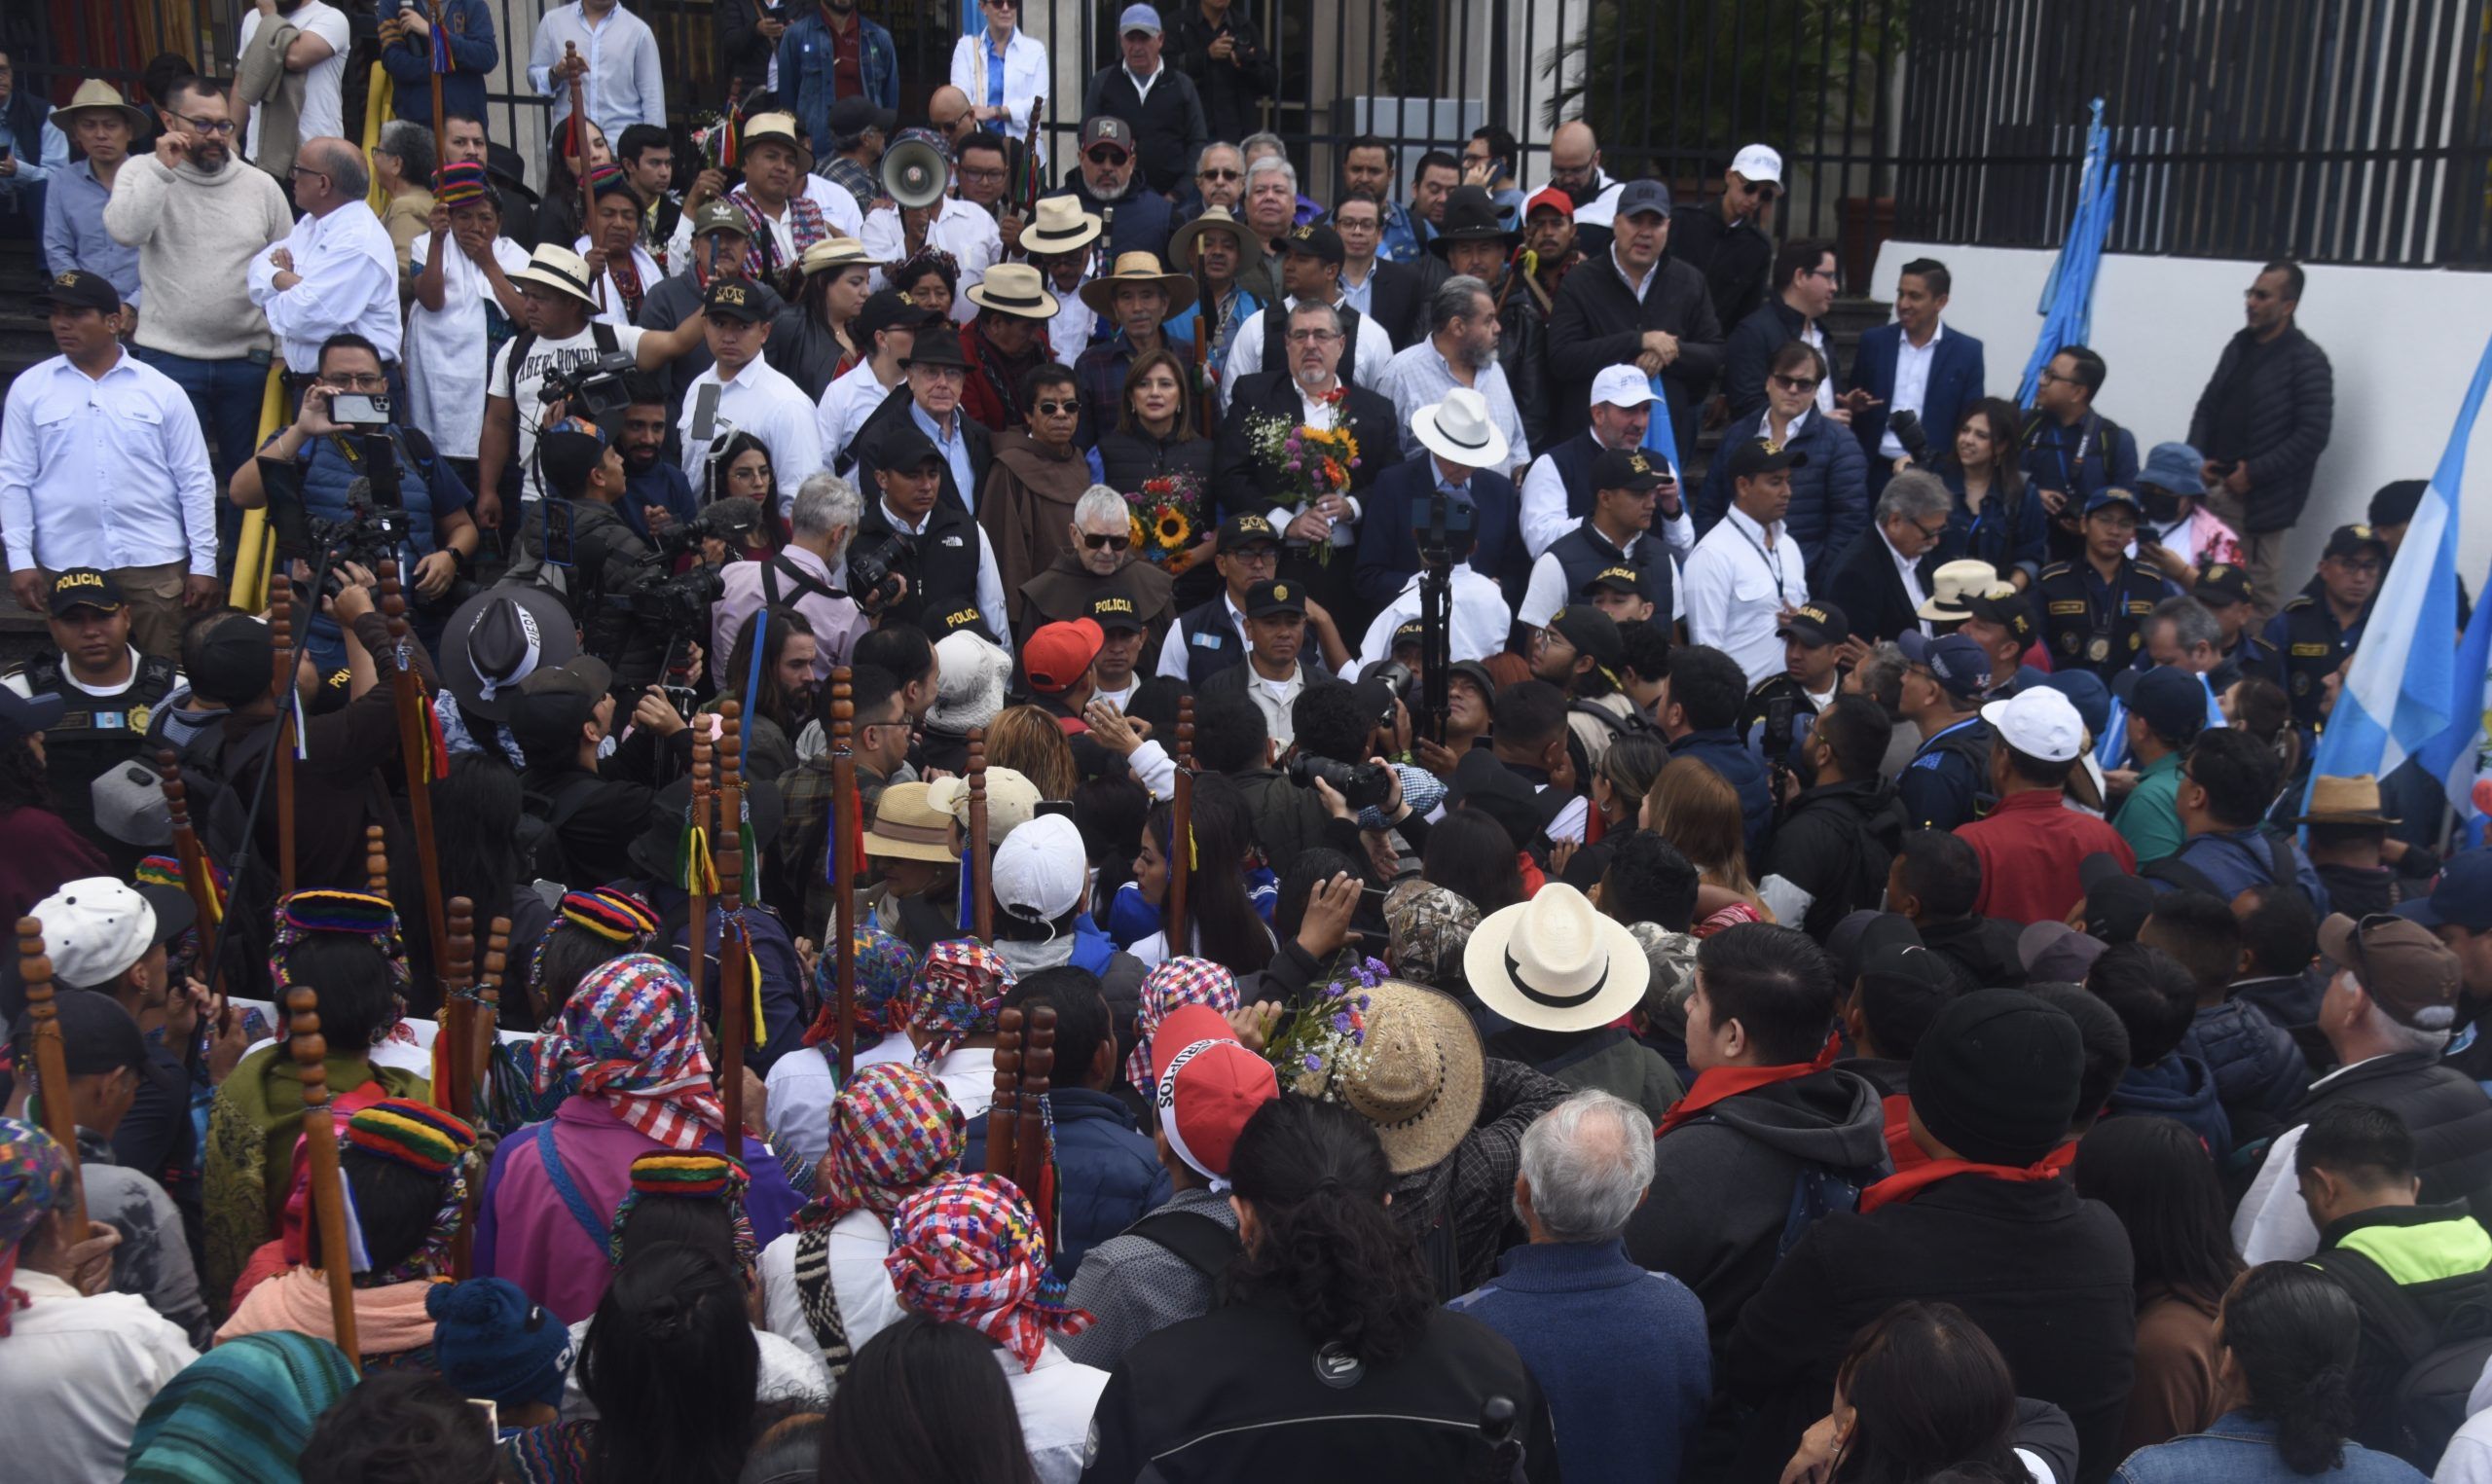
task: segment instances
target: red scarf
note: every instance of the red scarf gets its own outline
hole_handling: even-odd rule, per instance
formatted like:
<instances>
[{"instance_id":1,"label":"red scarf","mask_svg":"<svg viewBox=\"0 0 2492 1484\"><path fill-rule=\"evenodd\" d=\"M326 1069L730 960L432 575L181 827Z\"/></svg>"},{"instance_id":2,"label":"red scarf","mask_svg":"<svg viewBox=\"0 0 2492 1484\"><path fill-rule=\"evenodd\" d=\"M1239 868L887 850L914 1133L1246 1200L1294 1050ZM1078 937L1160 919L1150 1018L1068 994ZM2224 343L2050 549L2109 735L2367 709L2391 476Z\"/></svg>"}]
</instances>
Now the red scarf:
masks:
<instances>
[{"instance_id":1,"label":"red scarf","mask_svg":"<svg viewBox=\"0 0 2492 1484\"><path fill-rule=\"evenodd\" d=\"M2015 1182L2039 1182L2057 1179L2073 1157L2074 1142L2058 1145L2043 1159L2029 1167L2015 1167L1958 1159L1934 1160L1874 1183L1862 1191L1858 1209L1864 1216L1886 1205L1910 1201L1927 1186L1958 1176L1967 1175Z\"/></svg>"},{"instance_id":2,"label":"red scarf","mask_svg":"<svg viewBox=\"0 0 2492 1484\"><path fill-rule=\"evenodd\" d=\"M1668 1108L1655 1138L1663 1137L1710 1106L1736 1096L1778 1083L1792 1081L1830 1068L1840 1046L1840 1032L1830 1032L1826 1044L1813 1062L1763 1067L1718 1067L1703 1070L1684 1097Z\"/></svg>"}]
</instances>

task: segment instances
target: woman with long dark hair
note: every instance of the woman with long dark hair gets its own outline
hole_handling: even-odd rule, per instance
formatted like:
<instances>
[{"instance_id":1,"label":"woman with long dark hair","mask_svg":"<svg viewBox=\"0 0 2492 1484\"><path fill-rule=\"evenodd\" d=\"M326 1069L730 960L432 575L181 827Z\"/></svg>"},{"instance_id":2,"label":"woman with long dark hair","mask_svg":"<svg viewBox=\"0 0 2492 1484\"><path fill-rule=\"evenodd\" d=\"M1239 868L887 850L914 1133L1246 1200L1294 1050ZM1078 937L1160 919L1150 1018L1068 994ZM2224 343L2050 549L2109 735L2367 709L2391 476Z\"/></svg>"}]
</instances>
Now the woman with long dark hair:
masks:
<instances>
[{"instance_id":1,"label":"woman with long dark hair","mask_svg":"<svg viewBox=\"0 0 2492 1484\"><path fill-rule=\"evenodd\" d=\"M748 498L758 501L763 517L754 533L776 532L777 489L774 469L767 448L751 432L737 432L714 459L710 499Z\"/></svg>"},{"instance_id":2,"label":"woman with long dark hair","mask_svg":"<svg viewBox=\"0 0 2492 1484\"><path fill-rule=\"evenodd\" d=\"M1186 902L1188 943L1173 950L1167 918L1169 864L1177 850L1190 848L1174 839L1173 805L1154 804L1146 819L1141 850L1134 861L1135 883L1144 900L1160 915L1160 931L1131 945L1129 951L1148 967L1177 955L1210 959L1241 976L1266 968L1275 950L1272 934L1250 896L1247 880L1251 826L1243 797L1224 776L1214 774L1198 778L1193 787L1191 859Z\"/></svg>"},{"instance_id":3,"label":"woman with long dark hair","mask_svg":"<svg viewBox=\"0 0 2492 1484\"><path fill-rule=\"evenodd\" d=\"M2121 1432L2121 1455L2201 1430L2221 1415L2223 1398L2217 1383L2216 1321L2225 1291L2243 1268L2232 1244L2219 1174L2198 1137L2179 1121L2160 1117L2123 1117L2101 1122L2079 1141L2071 1171L2079 1195L2107 1205L2127 1231L2135 1264L2138 1318L2136 1371Z\"/></svg>"},{"instance_id":4,"label":"woman with long dark hair","mask_svg":"<svg viewBox=\"0 0 2492 1484\"><path fill-rule=\"evenodd\" d=\"M1988 561L2003 578L2021 589L2028 586L2047 560L2048 519L2037 491L2027 482L2021 466L2022 419L2016 408L2004 398L1980 398L1963 412L1947 450L1935 452L1935 470L1957 501L1939 548L1940 561L1968 557ZM1898 460L1898 470L1910 460Z\"/></svg>"},{"instance_id":5,"label":"woman with long dark hair","mask_svg":"<svg viewBox=\"0 0 2492 1484\"><path fill-rule=\"evenodd\" d=\"M511 821L521 816L524 793L518 777L499 753L453 752L448 777L431 785L439 889L445 901L463 896L471 903L480 962L493 919L505 916L510 922L508 940L514 959L541 940L554 915L524 874L513 843ZM409 1009L417 1015L438 1015L438 1003L430 996L430 934L419 932L410 946L420 991ZM412 852L400 852L392 858L393 896L400 900L421 900L424 887L412 880ZM512 1019L518 996L504 993L501 1024L517 1029L533 1028Z\"/></svg>"},{"instance_id":6,"label":"woman with long dark hair","mask_svg":"<svg viewBox=\"0 0 2492 1484\"><path fill-rule=\"evenodd\" d=\"M546 148L546 183L537 213L536 239L539 243L568 247L585 233L581 217L581 182L593 169L613 163L610 145L603 129L593 120L581 119L577 125L585 130L587 146L584 159L575 139L575 129L568 121L549 133Z\"/></svg>"},{"instance_id":7,"label":"woman with long dark hair","mask_svg":"<svg viewBox=\"0 0 2492 1484\"><path fill-rule=\"evenodd\" d=\"M2220 1381L2233 1407L2199 1432L2133 1453L2117 1471L2122 1484L2197 1484L2210 1478L2237 1484L2324 1479L2349 1484L2419 1484L2425 1476L2403 1461L2349 1440L2359 1420L2351 1384L2363 1324L2361 1310L2334 1278L2302 1262L2279 1261L2253 1267L2233 1283L2222 1303L2217 1328Z\"/></svg>"},{"instance_id":8,"label":"woman with long dark hair","mask_svg":"<svg viewBox=\"0 0 2492 1484\"><path fill-rule=\"evenodd\" d=\"M1012 1394L996 1360L995 1344L971 1329L911 1314L887 1326L861 1347L832 1399L819 1467L822 1484L872 1480L879 1484L1037 1484Z\"/></svg>"},{"instance_id":9,"label":"woman with long dark hair","mask_svg":"<svg viewBox=\"0 0 2492 1484\"><path fill-rule=\"evenodd\" d=\"M1894 1306L1858 1331L1838 1370L1830 1413L1806 1435L1784 1476L1822 1477L1834 1484L1919 1484L1961 1467L1976 1476L2023 1479L2027 1472L2014 1453L2019 1402L2007 1363L1984 1331L1954 1304L1907 1301Z\"/></svg>"},{"instance_id":10,"label":"woman with long dark hair","mask_svg":"<svg viewBox=\"0 0 2492 1484\"><path fill-rule=\"evenodd\" d=\"M1455 809L1429 830L1420 872L1427 882L1458 894L1483 917L1525 899L1518 850L1511 836L1495 818L1477 809Z\"/></svg>"},{"instance_id":11,"label":"woman with long dark hair","mask_svg":"<svg viewBox=\"0 0 2492 1484\"><path fill-rule=\"evenodd\" d=\"M1321 1457L1321 1478L1459 1479L1479 1475L1488 1452L1480 1432L1482 1406L1492 1395L1513 1402L1528 1478L1556 1478L1557 1464L1545 1400L1511 1346L1482 1322L1441 1307L1413 1242L1386 1209L1395 1178L1374 1125L1348 1107L1285 1092L1254 1112L1235 1141L1228 1168L1242 1249L1220 1283L1218 1308L1141 1339L1115 1368L1093 1418L1091 1480L1173 1478L1222 1476L1286 1477Z\"/></svg>"},{"instance_id":12,"label":"woman with long dark hair","mask_svg":"<svg viewBox=\"0 0 2492 1484\"><path fill-rule=\"evenodd\" d=\"M1190 365L1165 345L1138 356L1127 370L1118 409L1094 409L1101 427L1094 454L1101 483L1132 500L1152 480L1166 478L1191 487L1205 523L1178 579L1175 599L1180 610L1215 597L1221 583L1212 562L1217 531L1208 494L1212 477L1213 444L1192 421Z\"/></svg>"}]
</instances>

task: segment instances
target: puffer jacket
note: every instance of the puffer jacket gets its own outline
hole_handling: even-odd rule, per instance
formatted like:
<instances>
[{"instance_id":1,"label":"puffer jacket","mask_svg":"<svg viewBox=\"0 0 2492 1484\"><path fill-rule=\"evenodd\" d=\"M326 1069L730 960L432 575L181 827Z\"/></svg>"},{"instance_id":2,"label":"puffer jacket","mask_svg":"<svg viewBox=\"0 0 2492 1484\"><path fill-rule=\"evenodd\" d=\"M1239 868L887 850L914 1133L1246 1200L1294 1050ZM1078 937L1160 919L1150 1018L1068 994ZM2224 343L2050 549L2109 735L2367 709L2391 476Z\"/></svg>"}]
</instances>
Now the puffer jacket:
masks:
<instances>
[{"instance_id":1,"label":"puffer jacket","mask_svg":"<svg viewBox=\"0 0 2492 1484\"><path fill-rule=\"evenodd\" d=\"M1134 1116L1120 1100L1108 1093L1082 1088L1061 1088L1049 1091L1046 1101L1051 1119L1058 1223L1053 1271L1070 1281L1089 1249L1114 1237L1171 1197L1171 1182L1149 1139L1138 1132ZM961 1169L974 1173L986 1168L986 1118L971 1119Z\"/></svg>"},{"instance_id":2,"label":"puffer jacket","mask_svg":"<svg viewBox=\"0 0 2492 1484\"><path fill-rule=\"evenodd\" d=\"M2198 1136L2219 1167L2228 1159L2234 1142L2230 1123L2217 1091L2215 1079L2207 1065L2194 1057L2177 1051L2150 1067L2132 1067L2109 1095L2107 1116L2161 1116L2179 1121Z\"/></svg>"},{"instance_id":3,"label":"puffer jacket","mask_svg":"<svg viewBox=\"0 0 2492 1484\"><path fill-rule=\"evenodd\" d=\"M2182 1055L2203 1061L2215 1079L2217 1094L2234 1126L2235 1140L2245 1142L2262 1133L2281 1132L2282 1123L2304 1094L2313 1075L2296 1042L2262 1010L2241 999L2199 1009L2180 1047Z\"/></svg>"},{"instance_id":4,"label":"puffer jacket","mask_svg":"<svg viewBox=\"0 0 2492 1484\"><path fill-rule=\"evenodd\" d=\"M1802 548L1812 592L1823 588L1834 561L1869 524L1866 457L1848 428L1812 410L1786 446L1807 455L1807 463L1790 468L1791 498L1785 518L1786 531ZM1727 453L1716 452L1695 502L1694 514L1699 539L1722 520L1733 494ZM1761 409L1728 425L1720 449L1728 450L1760 437L1767 414Z\"/></svg>"},{"instance_id":5,"label":"puffer jacket","mask_svg":"<svg viewBox=\"0 0 2492 1484\"><path fill-rule=\"evenodd\" d=\"M2326 353L2297 327L2287 328L2255 371L2248 449L2242 452L2250 478L2244 528L2248 534L2289 529L2298 519L2310 495L2316 460L2328 444L2332 423L2332 370ZM2212 457L2226 456L2214 446L2215 421L2226 380L2251 340L2246 328L2228 342L2192 415L2188 442Z\"/></svg>"}]
</instances>

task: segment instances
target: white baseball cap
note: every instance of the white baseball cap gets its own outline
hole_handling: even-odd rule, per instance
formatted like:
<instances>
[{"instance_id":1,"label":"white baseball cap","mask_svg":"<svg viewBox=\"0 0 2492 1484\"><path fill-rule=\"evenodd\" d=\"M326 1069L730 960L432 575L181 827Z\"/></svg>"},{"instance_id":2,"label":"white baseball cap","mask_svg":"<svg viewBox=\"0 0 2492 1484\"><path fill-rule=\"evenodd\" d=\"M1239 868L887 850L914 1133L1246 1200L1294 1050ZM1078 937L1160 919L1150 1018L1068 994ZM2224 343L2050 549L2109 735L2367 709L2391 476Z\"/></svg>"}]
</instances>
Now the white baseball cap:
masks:
<instances>
[{"instance_id":1,"label":"white baseball cap","mask_svg":"<svg viewBox=\"0 0 2492 1484\"><path fill-rule=\"evenodd\" d=\"M1001 909L1031 923L1051 923L1071 912L1079 903L1087 873L1086 852L1079 830L1067 815L1045 814L1013 830L995 852L992 869L994 900Z\"/></svg>"},{"instance_id":2,"label":"white baseball cap","mask_svg":"<svg viewBox=\"0 0 2492 1484\"><path fill-rule=\"evenodd\" d=\"M55 983L81 989L101 989L144 957L158 940L156 909L132 886L111 877L94 877L68 882L28 912L41 923L45 951L51 961Z\"/></svg>"},{"instance_id":3,"label":"white baseball cap","mask_svg":"<svg viewBox=\"0 0 2492 1484\"><path fill-rule=\"evenodd\" d=\"M1650 380L1640 368L1631 364L1619 364L1606 367L1597 372L1592 382L1588 406L1609 405L1623 407L1640 406L1658 400Z\"/></svg>"},{"instance_id":4,"label":"white baseball cap","mask_svg":"<svg viewBox=\"0 0 2492 1484\"><path fill-rule=\"evenodd\" d=\"M2073 705L2058 690L2038 685L2021 691L2012 699L1985 704L1979 713L2008 745L2025 755L2046 762L2073 761L2085 749L2085 725Z\"/></svg>"},{"instance_id":5,"label":"white baseball cap","mask_svg":"<svg viewBox=\"0 0 2492 1484\"><path fill-rule=\"evenodd\" d=\"M1750 181L1780 184L1783 161L1777 151L1765 144L1757 143L1741 148L1735 157L1730 168Z\"/></svg>"}]
</instances>

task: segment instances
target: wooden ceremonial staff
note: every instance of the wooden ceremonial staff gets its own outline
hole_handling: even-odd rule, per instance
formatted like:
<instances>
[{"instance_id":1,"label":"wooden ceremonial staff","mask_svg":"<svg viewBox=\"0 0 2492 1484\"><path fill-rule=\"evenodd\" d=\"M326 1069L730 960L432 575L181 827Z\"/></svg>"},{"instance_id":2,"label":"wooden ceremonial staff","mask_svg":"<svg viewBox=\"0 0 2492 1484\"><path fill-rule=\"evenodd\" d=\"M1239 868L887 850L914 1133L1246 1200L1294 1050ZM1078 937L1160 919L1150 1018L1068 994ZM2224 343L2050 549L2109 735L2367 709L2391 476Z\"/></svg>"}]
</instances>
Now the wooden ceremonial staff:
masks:
<instances>
[{"instance_id":1,"label":"wooden ceremonial staff","mask_svg":"<svg viewBox=\"0 0 2492 1484\"><path fill-rule=\"evenodd\" d=\"M1206 376L1212 328L1210 314L1212 298L1204 270L1201 234L1198 230L1191 246L1191 269L1197 291L1192 355L1193 393L1196 407L1195 429L1207 435L1215 403ZM1240 271L1244 268L1241 251Z\"/></svg>"},{"instance_id":2,"label":"wooden ceremonial staff","mask_svg":"<svg viewBox=\"0 0 2492 1484\"><path fill-rule=\"evenodd\" d=\"M279 573L270 584L269 624L273 648L273 698L277 707L275 748L280 900L295 891L297 856L295 823L293 731L295 705L292 636L292 584Z\"/></svg>"},{"instance_id":3,"label":"wooden ceremonial staff","mask_svg":"<svg viewBox=\"0 0 2492 1484\"><path fill-rule=\"evenodd\" d=\"M322 1268L330 1298L334 1341L351 1366L360 1372L360 1352L357 1344L350 1252L338 1146L324 1065L326 1045L320 1031L316 995L311 988L298 986L287 991L284 1001L291 1013L291 1054L299 1071L303 1106L302 1127L308 1157L310 1202L320 1239Z\"/></svg>"},{"instance_id":4,"label":"wooden ceremonial staff","mask_svg":"<svg viewBox=\"0 0 2492 1484\"><path fill-rule=\"evenodd\" d=\"M446 159L443 80L443 71L431 63L435 49L445 58L449 56L447 35L442 31L443 19L440 0L431 0L428 15L431 30L426 39L426 56L436 163Z\"/></svg>"},{"instance_id":5,"label":"wooden ceremonial staff","mask_svg":"<svg viewBox=\"0 0 2492 1484\"><path fill-rule=\"evenodd\" d=\"M679 840L678 851L684 861L691 941L694 951L689 955L688 975L696 1005L704 1003L707 929L709 902L704 862L692 858L692 843L696 831L702 831L703 849L709 850L707 828L710 819L714 771L714 749L707 723L705 719L693 727L691 786L689 796L690 814Z\"/></svg>"},{"instance_id":6,"label":"wooden ceremonial staff","mask_svg":"<svg viewBox=\"0 0 2492 1484\"><path fill-rule=\"evenodd\" d=\"M1191 953L1191 939L1186 936L1187 898L1191 865L1191 833L1193 748L1193 697L1180 696L1177 729L1177 767L1174 775L1167 882L1163 911L1169 958L1183 957Z\"/></svg>"},{"instance_id":7,"label":"wooden ceremonial staff","mask_svg":"<svg viewBox=\"0 0 2492 1484\"><path fill-rule=\"evenodd\" d=\"M585 84L586 70L584 66L571 77L569 88L572 142L578 161L577 167L581 231L583 236L590 233L594 219L594 198L590 183L592 169L590 149L586 141ZM567 41L565 47L567 63L579 61L575 43Z\"/></svg>"},{"instance_id":8,"label":"wooden ceremonial staff","mask_svg":"<svg viewBox=\"0 0 2492 1484\"><path fill-rule=\"evenodd\" d=\"M987 797L985 728L977 727L969 732L967 771L968 786L968 865L972 875L972 928L978 941L993 944L994 892L989 870L992 856Z\"/></svg>"},{"instance_id":9,"label":"wooden ceremonial staff","mask_svg":"<svg viewBox=\"0 0 2492 1484\"><path fill-rule=\"evenodd\" d=\"M448 1086L433 1087L434 1104L472 1124L475 1102L475 1071L471 1062L473 1004L469 997L474 972L473 902L464 895L449 899L448 954L437 976L443 997L436 1013L436 1065ZM472 1229L464 1206L450 1242L453 1281L463 1281L471 1275Z\"/></svg>"},{"instance_id":10,"label":"wooden ceremonial staff","mask_svg":"<svg viewBox=\"0 0 2492 1484\"><path fill-rule=\"evenodd\" d=\"M365 832L367 890L370 894L385 896L388 888L387 862L385 828L378 824L367 824Z\"/></svg>"},{"instance_id":11,"label":"wooden ceremonial staff","mask_svg":"<svg viewBox=\"0 0 2492 1484\"><path fill-rule=\"evenodd\" d=\"M716 1025L720 1050L719 1080L726 1124L723 1135L726 1153L732 1158L743 1157L743 1074L749 1028L750 940L742 915L741 889L744 867L742 849L741 705L732 699L721 706L719 828L715 841L715 867L719 880L719 1007Z\"/></svg>"},{"instance_id":12,"label":"wooden ceremonial staff","mask_svg":"<svg viewBox=\"0 0 2492 1484\"><path fill-rule=\"evenodd\" d=\"M831 923L840 1081L844 1085L853 1071L855 1051L856 961L855 958L857 855L861 819L853 750L854 715L852 673L847 666L837 666L831 673L831 737L834 803L829 823L834 899Z\"/></svg>"},{"instance_id":13,"label":"wooden ceremonial staff","mask_svg":"<svg viewBox=\"0 0 2492 1484\"><path fill-rule=\"evenodd\" d=\"M1057 1012L1050 1006L1034 1006L1026 1015L1023 1046L1019 1059L1019 1094L1016 1109L1019 1124L1009 1175L1028 1199L1052 1253L1055 1244L1054 1201L1046 1195L1048 1146L1044 1126L1045 1102L1050 1086Z\"/></svg>"},{"instance_id":14,"label":"wooden ceremonial staff","mask_svg":"<svg viewBox=\"0 0 2492 1484\"><path fill-rule=\"evenodd\" d=\"M195 909L195 932L203 958L215 936L214 927L221 915L203 850L187 812L186 787L179 774L177 751L166 746L156 753L164 794L166 799L175 852L183 873L183 884ZM221 964L200 963L199 971L220 998L224 993Z\"/></svg>"},{"instance_id":15,"label":"wooden ceremonial staff","mask_svg":"<svg viewBox=\"0 0 2492 1484\"><path fill-rule=\"evenodd\" d=\"M1017 1147L1017 1108L1023 1086L1021 1068L1024 1012L1016 1007L1005 1007L998 1014L998 1042L993 1063L993 1099L988 1117L987 1171L1012 1178L1018 1174Z\"/></svg>"},{"instance_id":16,"label":"wooden ceremonial staff","mask_svg":"<svg viewBox=\"0 0 2492 1484\"><path fill-rule=\"evenodd\" d=\"M75 1116L61 1032L56 1017L52 963L47 956L39 920L26 916L17 923L21 979L32 1029L35 1068L42 1096L42 1126L61 1148L70 1176L70 1211L73 1241L84 1241L88 1234L88 1216L80 1175Z\"/></svg>"},{"instance_id":17,"label":"wooden ceremonial staff","mask_svg":"<svg viewBox=\"0 0 2492 1484\"><path fill-rule=\"evenodd\" d=\"M432 961L437 982L448 959L447 924L439 884L441 880L430 798L432 734L420 675L413 667L407 610L396 561L388 557L381 564L381 608L386 623L392 653L388 673L398 725L400 759L406 783Z\"/></svg>"},{"instance_id":18,"label":"wooden ceremonial staff","mask_svg":"<svg viewBox=\"0 0 2492 1484\"><path fill-rule=\"evenodd\" d=\"M491 1056L497 1037L499 1001L502 993L510 944L511 918L496 915L490 923L481 974L477 982L476 1024L468 1050L473 1076L470 1086L471 1106L481 1100L482 1090L490 1077Z\"/></svg>"}]
</instances>

